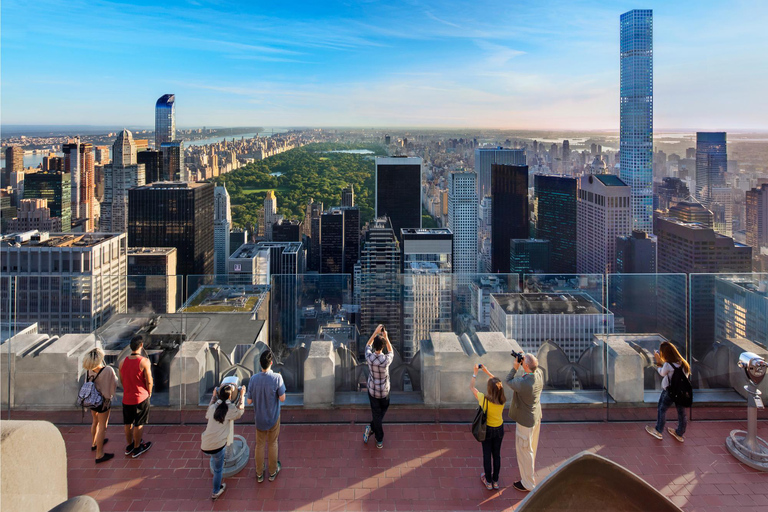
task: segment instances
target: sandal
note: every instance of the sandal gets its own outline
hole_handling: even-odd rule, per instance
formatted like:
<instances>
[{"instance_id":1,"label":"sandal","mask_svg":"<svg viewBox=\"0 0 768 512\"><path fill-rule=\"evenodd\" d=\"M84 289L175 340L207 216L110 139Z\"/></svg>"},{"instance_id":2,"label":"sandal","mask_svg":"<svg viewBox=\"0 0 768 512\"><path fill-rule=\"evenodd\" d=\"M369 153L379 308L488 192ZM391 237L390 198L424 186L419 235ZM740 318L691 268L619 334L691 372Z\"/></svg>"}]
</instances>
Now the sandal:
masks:
<instances>
[{"instance_id":1,"label":"sandal","mask_svg":"<svg viewBox=\"0 0 768 512\"><path fill-rule=\"evenodd\" d=\"M487 490L493 490L493 485L489 482L488 481L485 476L485 473L482 473L480 479L481 477L481 482L483 483Z\"/></svg>"}]
</instances>

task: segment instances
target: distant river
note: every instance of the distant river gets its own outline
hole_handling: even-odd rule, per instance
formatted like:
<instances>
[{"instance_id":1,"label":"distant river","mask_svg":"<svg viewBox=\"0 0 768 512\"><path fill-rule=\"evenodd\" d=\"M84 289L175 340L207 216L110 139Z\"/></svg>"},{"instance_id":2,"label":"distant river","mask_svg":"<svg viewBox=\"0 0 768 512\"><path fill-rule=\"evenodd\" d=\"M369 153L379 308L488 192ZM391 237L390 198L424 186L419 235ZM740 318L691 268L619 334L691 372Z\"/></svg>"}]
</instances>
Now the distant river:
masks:
<instances>
[{"instance_id":1,"label":"distant river","mask_svg":"<svg viewBox=\"0 0 768 512\"><path fill-rule=\"evenodd\" d=\"M186 142L184 146L199 146L213 144L225 140L231 140L233 139L238 140L242 138L248 139L256 137L266 137L275 134L288 132L288 130L284 128L270 128L260 132L247 133L235 135L218 136L209 138Z\"/></svg>"}]
</instances>

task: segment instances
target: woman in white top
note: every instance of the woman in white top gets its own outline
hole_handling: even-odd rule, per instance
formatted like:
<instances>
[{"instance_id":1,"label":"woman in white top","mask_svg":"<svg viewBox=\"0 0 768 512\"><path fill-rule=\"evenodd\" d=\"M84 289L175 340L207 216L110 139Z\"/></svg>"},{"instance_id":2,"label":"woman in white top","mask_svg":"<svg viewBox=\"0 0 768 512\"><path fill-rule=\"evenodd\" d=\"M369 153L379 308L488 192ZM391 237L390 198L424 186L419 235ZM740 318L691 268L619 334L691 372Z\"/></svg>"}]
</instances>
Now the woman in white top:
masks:
<instances>
[{"instance_id":1,"label":"woman in white top","mask_svg":"<svg viewBox=\"0 0 768 512\"><path fill-rule=\"evenodd\" d=\"M111 401L114 396L117 385L117 377L112 367L106 366L104 360L105 352L100 348L94 348L84 355L83 367L87 372L86 377L93 382L96 389L103 397L103 401L100 406L91 410L92 415L91 436L91 450L96 452L96 463L105 462L113 458L114 454L104 452L104 445L108 440L105 436L111 409Z\"/></svg>"},{"instance_id":2,"label":"woman in white top","mask_svg":"<svg viewBox=\"0 0 768 512\"><path fill-rule=\"evenodd\" d=\"M690 377L690 367L678 351L674 344L665 341L660 344L660 349L654 353L655 362L657 370L662 377L662 391L658 402L657 423L655 427L648 425L645 431L658 439L662 439L667 410L674 404L678 413L678 429L668 428L668 432L679 442L683 442L687 423L686 418L685 407L675 404L667 391L676 368L682 368L686 376Z\"/></svg>"},{"instance_id":3,"label":"woman in white top","mask_svg":"<svg viewBox=\"0 0 768 512\"><path fill-rule=\"evenodd\" d=\"M212 457L214 464L214 470L212 499L216 499L222 495L226 488L226 484L222 483L222 478L226 445L230 430L230 424L244 414L244 400L246 389L243 385L240 390L240 394L237 400L237 405L231 402L237 392L236 387L230 383L220 388L215 389L206 413L207 425L206 429L202 435L201 444L201 450Z\"/></svg>"}]
</instances>

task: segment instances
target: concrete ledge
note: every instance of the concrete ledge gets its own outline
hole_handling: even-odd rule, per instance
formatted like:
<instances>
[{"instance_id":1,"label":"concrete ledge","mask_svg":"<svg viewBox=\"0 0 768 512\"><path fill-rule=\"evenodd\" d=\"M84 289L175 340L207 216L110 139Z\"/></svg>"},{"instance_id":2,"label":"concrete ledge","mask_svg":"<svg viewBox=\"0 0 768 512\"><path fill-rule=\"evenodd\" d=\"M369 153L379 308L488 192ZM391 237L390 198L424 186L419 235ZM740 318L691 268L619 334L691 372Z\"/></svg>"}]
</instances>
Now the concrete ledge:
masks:
<instances>
[{"instance_id":1,"label":"concrete ledge","mask_svg":"<svg viewBox=\"0 0 768 512\"><path fill-rule=\"evenodd\" d=\"M336 354L331 341L312 341L307 359L304 362L304 375L305 383L312 383L304 386L304 406L323 408L333 406L335 394L335 378Z\"/></svg>"},{"instance_id":2,"label":"concrete ledge","mask_svg":"<svg viewBox=\"0 0 768 512\"><path fill-rule=\"evenodd\" d=\"M0 422L0 460L2 460L2 473L0 477L0 498L3 510L16 511L46 511L66 501L68 497L67 480L67 458L65 444L60 432L53 424L46 421L19 421L8 420Z\"/></svg>"}]
</instances>

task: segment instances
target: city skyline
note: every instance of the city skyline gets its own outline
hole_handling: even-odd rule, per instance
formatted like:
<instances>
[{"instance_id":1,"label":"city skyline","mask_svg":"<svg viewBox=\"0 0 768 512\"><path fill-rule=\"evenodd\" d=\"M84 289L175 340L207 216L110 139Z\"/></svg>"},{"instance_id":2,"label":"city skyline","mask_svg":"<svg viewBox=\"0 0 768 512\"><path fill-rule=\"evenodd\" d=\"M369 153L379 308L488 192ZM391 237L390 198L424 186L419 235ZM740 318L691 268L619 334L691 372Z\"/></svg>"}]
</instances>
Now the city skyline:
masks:
<instances>
[{"instance_id":1,"label":"city skyline","mask_svg":"<svg viewBox=\"0 0 768 512\"><path fill-rule=\"evenodd\" d=\"M637 7L654 10L655 126L658 131L692 127L701 130L768 130L767 108L760 99L759 85L768 74L763 55L755 51L767 43L763 27L768 7L751 2L725 6L710 2L676 4L619 2L609 4L549 2L541 6L530 4L401 3L343 6L291 6L234 7L196 2L175 2L161 7L118 3L78 3L40 2L34 14L15 1L3 2L3 124L71 124L145 126L152 125L151 99L173 90L179 99L178 125L347 126L481 127L515 129L610 130L618 128L618 20L621 13ZM102 62L106 65L65 66L71 52L88 53L87 63ZM56 77L50 80L28 77L30 60ZM730 39L723 27L732 27L739 39ZM107 64L118 59L124 64L118 68Z\"/></svg>"}]
</instances>

